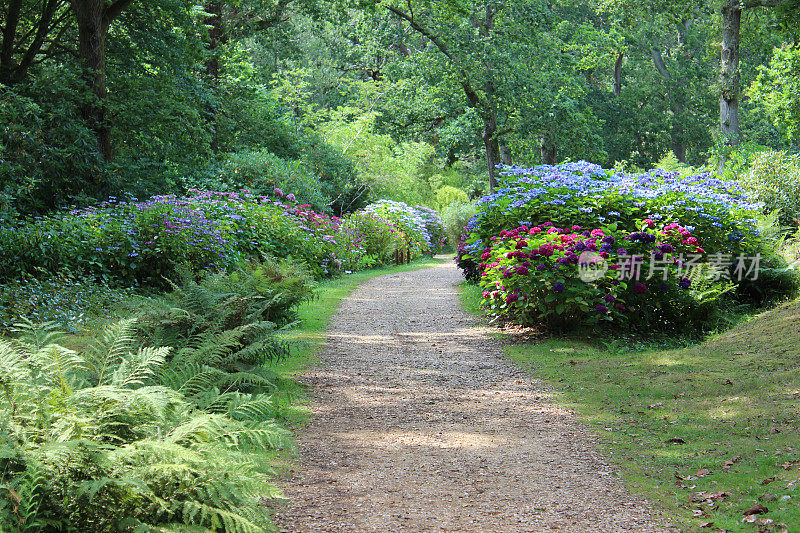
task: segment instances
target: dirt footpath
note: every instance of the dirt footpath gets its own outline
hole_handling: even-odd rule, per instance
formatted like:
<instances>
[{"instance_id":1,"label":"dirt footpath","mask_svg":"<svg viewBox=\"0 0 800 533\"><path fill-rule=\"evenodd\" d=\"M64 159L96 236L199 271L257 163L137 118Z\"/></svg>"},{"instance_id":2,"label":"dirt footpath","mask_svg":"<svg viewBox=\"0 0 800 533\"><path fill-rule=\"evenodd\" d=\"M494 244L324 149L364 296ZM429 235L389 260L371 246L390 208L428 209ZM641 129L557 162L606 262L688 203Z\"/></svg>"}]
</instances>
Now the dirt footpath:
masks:
<instances>
[{"instance_id":1,"label":"dirt footpath","mask_svg":"<svg viewBox=\"0 0 800 533\"><path fill-rule=\"evenodd\" d=\"M427 269L372 278L345 300L331 324L328 343L320 355L323 362L300 379L311 387L313 419L298 435L299 461L281 487L292 502L275 516L281 532L522 532L545 531L594 532L634 531L641 532L670 531L645 503L631 496L622 486L611 467L595 453L587 433L570 412L551 403L546 392L524 372L503 359L500 344L460 308L457 286L461 279L456 267L450 263Z\"/></svg>"}]
</instances>

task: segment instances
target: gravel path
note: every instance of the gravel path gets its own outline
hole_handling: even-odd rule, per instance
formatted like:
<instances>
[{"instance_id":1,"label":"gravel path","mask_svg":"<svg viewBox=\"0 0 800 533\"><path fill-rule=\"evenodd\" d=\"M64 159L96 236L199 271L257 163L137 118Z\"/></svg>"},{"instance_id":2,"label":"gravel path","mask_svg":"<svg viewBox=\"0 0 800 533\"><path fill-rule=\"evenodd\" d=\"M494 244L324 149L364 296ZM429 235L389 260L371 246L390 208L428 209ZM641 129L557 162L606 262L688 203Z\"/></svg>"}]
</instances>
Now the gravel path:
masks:
<instances>
[{"instance_id":1,"label":"gravel path","mask_svg":"<svg viewBox=\"0 0 800 533\"><path fill-rule=\"evenodd\" d=\"M593 451L590 438L571 412L551 404L546 391L522 371L502 358L500 343L475 324L476 320L461 310L457 288L459 273L452 264L373 278L345 299L329 330L329 340L321 354L322 363L300 379L311 387L313 419L298 435L299 462L281 486L291 503L275 516L281 532L522 532L545 531L595 532L631 531L642 532L670 531L646 504L630 495L615 476L613 468Z\"/></svg>"}]
</instances>

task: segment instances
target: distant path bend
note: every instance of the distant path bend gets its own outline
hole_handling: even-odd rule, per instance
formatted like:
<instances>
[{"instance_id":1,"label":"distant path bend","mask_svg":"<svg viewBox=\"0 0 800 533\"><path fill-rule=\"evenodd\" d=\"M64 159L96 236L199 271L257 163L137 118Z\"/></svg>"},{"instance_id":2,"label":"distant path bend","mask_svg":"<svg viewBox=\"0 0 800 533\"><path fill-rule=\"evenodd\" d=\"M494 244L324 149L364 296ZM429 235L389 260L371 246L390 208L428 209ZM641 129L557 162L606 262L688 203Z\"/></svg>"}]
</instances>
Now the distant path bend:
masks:
<instances>
[{"instance_id":1,"label":"distant path bend","mask_svg":"<svg viewBox=\"0 0 800 533\"><path fill-rule=\"evenodd\" d=\"M291 503L276 515L279 530L287 532L461 532L490 533L556 531L605 533L619 531L654 532L671 531L647 504L627 493L609 465L593 451L590 437L571 412L552 404L548 394L530 376L503 358L501 345L461 309L457 286L461 278L454 265L446 264L425 269L376 277L360 286L343 302L328 331L328 341L321 354L322 363L300 379L311 387L313 419L298 435L299 460L294 473L281 484Z\"/></svg>"}]
</instances>

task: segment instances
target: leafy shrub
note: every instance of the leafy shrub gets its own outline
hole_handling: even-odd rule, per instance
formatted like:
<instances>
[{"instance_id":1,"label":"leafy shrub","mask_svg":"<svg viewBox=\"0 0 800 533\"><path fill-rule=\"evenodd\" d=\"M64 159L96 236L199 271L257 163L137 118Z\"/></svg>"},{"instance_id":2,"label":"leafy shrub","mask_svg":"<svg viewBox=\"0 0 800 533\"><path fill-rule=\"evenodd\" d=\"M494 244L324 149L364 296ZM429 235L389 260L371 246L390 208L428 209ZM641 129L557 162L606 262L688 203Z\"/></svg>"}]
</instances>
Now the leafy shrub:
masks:
<instances>
[{"instance_id":1,"label":"leafy shrub","mask_svg":"<svg viewBox=\"0 0 800 533\"><path fill-rule=\"evenodd\" d=\"M783 152L768 151L757 154L753 159L750 170L744 177L742 184L751 194L755 198L764 203L764 209L768 212L779 209L781 213L783 222L796 224L800 223L800 156Z\"/></svg>"},{"instance_id":2,"label":"leafy shrub","mask_svg":"<svg viewBox=\"0 0 800 533\"><path fill-rule=\"evenodd\" d=\"M506 167L499 191L478 201L478 212L467 224L468 235L459 243L458 264L469 279L478 280L487 268L481 256L493 250L493 242L506 232L521 227L531 227L544 221L552 223L557 228L582 227L600 229L613 227L615 232L637 233L643 220L663 228L676 227L683 228L704 247L697 250L704 265L712 262L731 263L746 257L759 257L759 276L755 279L743 279L732 288L726 283L704 282L704 305L688 305L687 310L702 308L707 316L714 309L721 309L733 298L741 303L758 304L793 292L797 286L796 276L777 252L772 241L764 237L758 227L761 206L750 199L738 184L714 178L707 174L686 176L655 170L636 175L606 170L585 162L546 166L530 169ZM654 318L653 326L664 327L663 319Z\"/></svg>"},{"instance_id":3,"label":"leafy shrub","mask_svg":"<svg viewBox=\"0 0 800 533\"><path fill-rule=\"evenodd\" d=\"M375 214L364 211L358 211L347 215L342 226L349 228L361 235L365 255L374 259L376 263L387 264L392 261L395 252L404 248L405 243L400 231L392 222L383 219Z\"/></svg>"},{"instance_id":4,"label":"leafy shrub","mask_svg":"<svg viewBox=\"0 0 800 533\"><path fill-rule=\"evenodd\" d=\"M315 137L309 137L306 141L304 146L301 150L303 163L305 167L318 176L322 185L322 192L328 199L328 205L333 212L339 216L364 207L371 199L371 192L364 182L360 178L353 162L342 154L340 150Z\"/></svg>"},{"instance_id":5,"label":"leafy shrub","mask_svg":"<svg viewBox=\"0 0 800 533\"><path fill-rule=\"evenodd\" d=\"M475 215L476 210L474 203L464 202L456 202L448 205L442 210L441 214L449 242L453 244L460 243L462 236L466 232L465 228L471 218Z\"/></svg>"},{"instance_id":6,"label":"leafy shrub","mask_svg":"<svg viewBox=\"0 0 800 533\"><path fill-rule=\"evenodd\" d=\"M594 324L603 321L672 329L686 326L687 322L707 319L709 310L704 273L684 266L685 257L698 252L699 244L689 231L675 224L657 227L648 219L637 232L619 231L615 225L584 230L578 226L567 229L554 228L551 223L531 227L521 226L511 231L502 231L483 252L480 266L484 305L490 313L525 324L543 324L562 327L583 323ZM731 265L724 264L724 278L731 278ZM723 282L721 289L726 291L731 282ZM721 271L716 278L723 278Z\"/></svg>"},{"instance_id":7,"label":"leafy shrub","mask_svg":"<svg viewBox=\"0 0 800 533\"><path fill-rule=\"evenodd\" d=\"M259 195L269 195L277 188L288 194L293 194L297 202L310 205L316 211L328 211L331 197L319 175L307 169L301 161L291 161L282 159L263 149L262 151L247 151L228 154L224 157L219 168L219 180L223 190L232 191L247 189Z\"/></svg>"},{"instance_id":8,"label":"leafy shrub","mask_svg":"<svg viewBox=\"0 0 800 533\"><path fill-rule=\"evenodd\" d=\"M0 285L0 330L6 330L23 318L36 322L51 322L68 331L72 332L85 325L93 318L107 313L110 306L126 298L131 294L130 290L110 286L105 282L85 277L77 277L66 274L41 277L29 276Z\"/></svg>"},{"instance_id":9,"label":"leafy shrub","mask_svg":"<svg viewBox=\"0 0 800 533\"><path fill-rule=\"evenodd\" d=\"M467 193L460 189L449 185L445 185L435 190L435 198L437 207L441 210L454 203L465 203L469 200Z\"/></svg>"},{"instance_id":10,"label":"leafy shrub","mask_svg":"<svg viewBox=\"0 0 800 533\"><path fill-rule=\"evenodd\" d=\"M246 394L206 389L204 410L184 395L194 389L192 380L181 382L178 372L164 373L169 348L134 348L130 320L109 326L89 347L79 352L63 347L54 331L29 326L18 341L0 341L0 373L4 394L0 395L0 475L5 489L0 496L0 523L24 531L88 531L220 529L231 532L261 531L271 522L261 499L279 496L275 488L264 481L274 470L268 454L289 445L287 432L274 423L269 395L261 393Z\"/></svg>"},{"instance_id":11,"label":"leafy shrub","mask_svg":"<svg viewBox=\"0 0 800 533\"><path fill-rule=\"evenodd\" d=\"M52 80L42 79L40 85L28 88L39 97L37 99L22 96L10 88L0 85L0 198L21 213L43 212L71 201L81 194L92 195L100 193L96 183L110 183L110 178L103 163L94 147L96 143L92 133L83 123L77 113L73 95L55 92L68 90L63 83L47 83Z\"/></svg>"},{"instance_id":12,"label":"leafy shrub","mask_svg":"<svg viewBox=\"0 0 800 533\"><path fill-rule=\"evenodd\" d=\"M0 227L0 273L7 279L40 269L51 272L67 270L130 283L165 285L165 278L175 278L175 265L188 264L194 270L229 268L245 258L258 258L265 254L281 258L291 258L306 265L315 277L330 276L344 269L356 269L363 251L358 236L350 230L340 231L341 219L316 212L305 205L295 205L292 194L286 195L287 203L270 196L257 196L253 194L191 191L189 196L157 196L146 202L124 202L114 199L94 207L57 213L34 221Z\"/></svg>"}]
</instances>

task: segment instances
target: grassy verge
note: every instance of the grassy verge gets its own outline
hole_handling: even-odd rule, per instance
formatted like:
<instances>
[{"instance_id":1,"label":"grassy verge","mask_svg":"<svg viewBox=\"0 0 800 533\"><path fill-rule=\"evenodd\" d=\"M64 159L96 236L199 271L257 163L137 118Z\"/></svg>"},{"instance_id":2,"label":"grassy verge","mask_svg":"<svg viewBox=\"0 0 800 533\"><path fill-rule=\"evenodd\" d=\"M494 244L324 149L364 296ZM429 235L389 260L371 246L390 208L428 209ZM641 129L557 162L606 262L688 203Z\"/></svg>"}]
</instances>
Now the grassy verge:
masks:
<instances>
[{"instance_id":1,"label":"grassy verge","mask_svg":"<svg viewBox=\"0 0 800 533\"><path fill-rule=\"evenodd\" d=\"M675 523L687 531L728 531L733 532L800 531L800 327L800 302L792 302L753 318L730 331L683 349L628 350L613 341L602 348L592 339L550 339L507 347L507 355L559 390L555 400L576 410L596 431L614 461L619 465L629 488L665 508ZM464 286L464 306L475 313L479 297L476 287ZM759 502L769 510L746 521L743 513Z\"/></svg>"}]
</instances>

